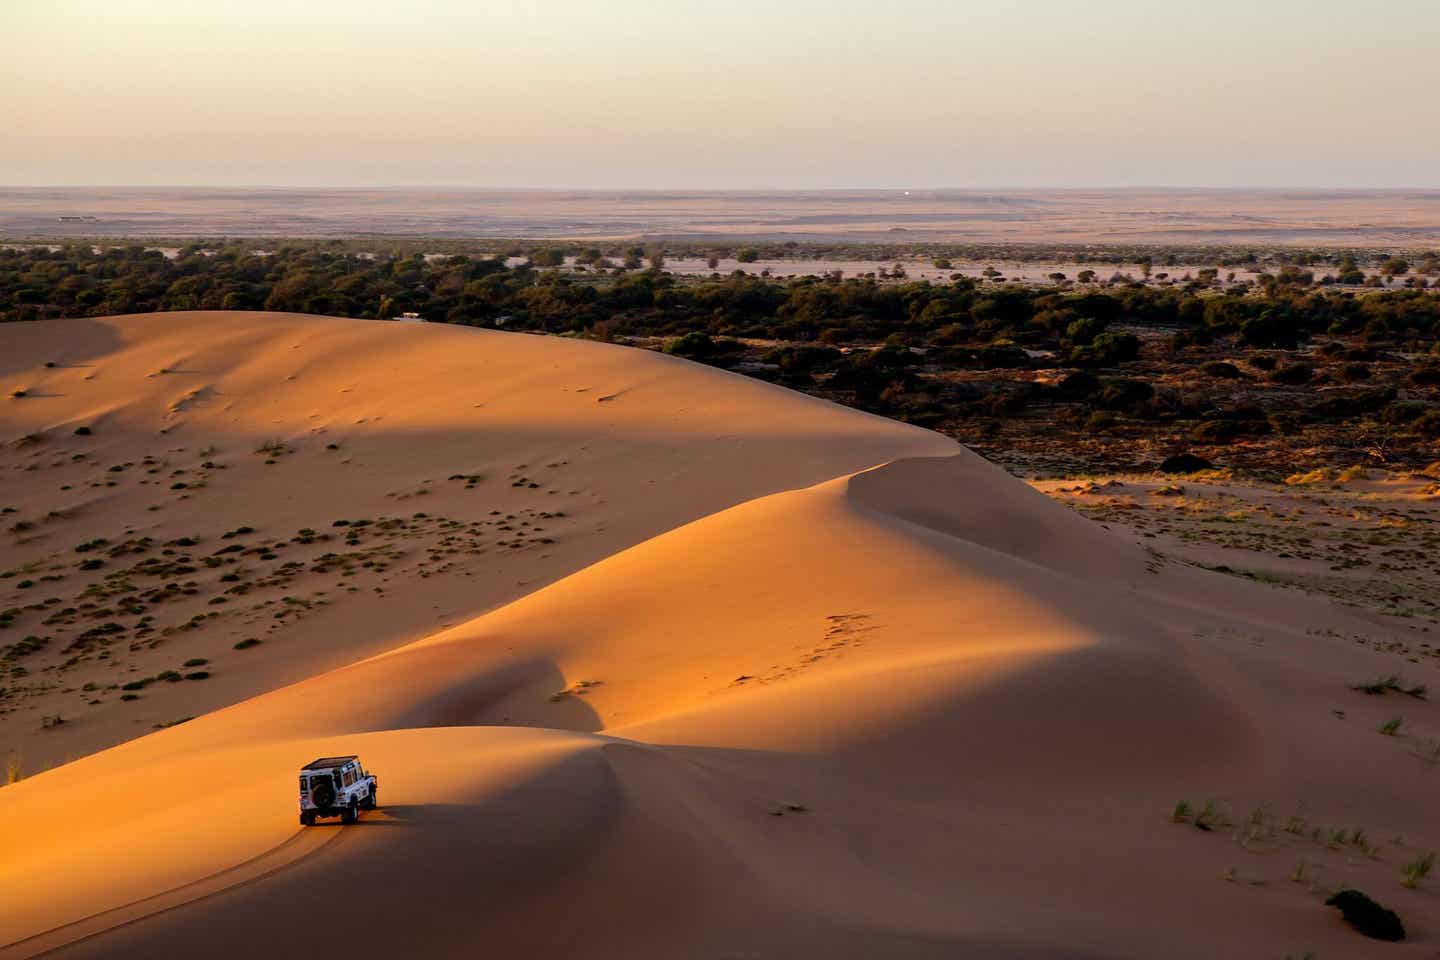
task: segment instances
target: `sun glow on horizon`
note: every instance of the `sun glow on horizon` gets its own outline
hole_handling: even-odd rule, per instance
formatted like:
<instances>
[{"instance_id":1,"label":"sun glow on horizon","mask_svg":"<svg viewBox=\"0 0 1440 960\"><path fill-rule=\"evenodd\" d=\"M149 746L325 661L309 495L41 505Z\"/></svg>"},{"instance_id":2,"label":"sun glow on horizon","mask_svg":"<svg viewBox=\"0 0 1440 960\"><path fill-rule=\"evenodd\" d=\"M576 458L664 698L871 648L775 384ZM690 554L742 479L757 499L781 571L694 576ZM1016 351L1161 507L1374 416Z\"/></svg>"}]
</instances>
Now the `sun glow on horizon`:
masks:
<instances>
[{"instance_id":1,"label":"sun glow on horizon","mask_svg":"<svg viewBox=\"0 0 1440 960\"><path fill-rule=\"evenodd\" d=\"M167 3L150 0L60 0L9 7L0 17L10 48L0 68L0 116L9 142L0 157L0 184L136 184L453 185L600 188L1202 185L1433 186L1440 159L1440 128L1422 120L1440 75L1432 41L1440 32L1440 6L1421 0L1393 0L1382 13L1331 3L1221 1L1193 10L1122 0L1087 7L1053 0L976 3L906 0L887 5L796 0L779 8L753 0L711 4L641 0L466 3L440 0L399 5L335 0Z\"/></svg>"}]
</instances>

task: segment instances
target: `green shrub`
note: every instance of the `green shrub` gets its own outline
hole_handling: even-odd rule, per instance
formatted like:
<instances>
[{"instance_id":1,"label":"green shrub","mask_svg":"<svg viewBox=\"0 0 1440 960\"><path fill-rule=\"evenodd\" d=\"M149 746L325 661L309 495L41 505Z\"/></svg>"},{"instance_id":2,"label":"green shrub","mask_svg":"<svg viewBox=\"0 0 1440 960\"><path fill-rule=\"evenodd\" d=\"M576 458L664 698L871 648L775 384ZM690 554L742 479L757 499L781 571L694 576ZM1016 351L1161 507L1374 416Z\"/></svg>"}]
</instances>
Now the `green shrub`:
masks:
<instances>
[{"instance_id":1,"label":"green shrub","mask_svg":"<svg viewBox=\"0 0 1440 960\"><path fill-rule=\"evenodd\" d=\"M1286 385L1299 385L1307 383L1313 378L1314 372L1312 367L1304 363L1293 363L1277 369L1272 372L1270 378L1273 382Z\"/></svg>"},{"instance_id":2,"label":"green shrub","mask_svg":"<svg viewBox=\"0 0 1440 960\"><path fill-rule=\"evenodd\" d=\"M668 354L692 358L709 357L714 351L714 341L709 335L698 331L692 331L680 337L668 341L663 348L664 352Z\"/></svg>"},{"instance_id":3,"label":"green shrub","mask_svg":"<svg viewBox=\"0 0 1440 960\"><path fill-rule=\"evenodd\" d=\"M1011 341L1002 339L993 342L979 349L975 354L975 359L978 365L986 369L1025 369L1032 365L1029 354L1022 348Z\"/></svg>"},{"instance_id":4,"label":"green shrub","mask_svg":"<svg viewBox=\"0 0 1440 960\"><path fill-rule=\"evenodd\" d=\"M1244 375L1238 367L1231 363L1223 361L1212 361L1201 365L1201 372L1206 376L1219 379L1243 379Z\"/></svg>"},{"instance_id":5,"label":"green shrub","mask_svg":"<svg viewBox=\"0 0 1440 960\"><path fill-rule=\"evenodd\" d=\"M1397 394L1393 389L1384 388L1363 391L1346 396L1333 396L1312 406L1307 412L1314 417L1325 419L1350 419L1364 414L1385 411L1395 402Z\"/></svg>"},{"instance_id":6,"label":"green shrub","mask_svg":"<svg viewBox=\"0 0 1440 960\"><path fill-rule=\"evenodd\" d=\"M1170 456L1161 462L1159 469L1162 473L1171 474L1188 474L1206 470L1213 469L1213 465L1210 461L1191 453L1183 453Z\"/></svg>"},{"instance_id":7,"label":"green shrub","mask_svg":"<svg viewBox=\"0 0 1440 960\"><path fill-rule=\"evenodd\" d=\"M1087 371L1082 370L1067 375L1056 384L1054 389L1062 398L1074 400L1082 400L1092 396L1097 393L1103 388L1103 384L1094 374Z\"/></svg>"},{"instance_id":8,"label":"green shrub","mask_svg":"<svg viewBox=\"0 0 1440 960\"><path fill-rule=\"evenodd\" d=\"M1432 366L1425 366L1412 371L1408 378L1409 383L1414 386L1421 387L1440 386L1440 367Z\"/></svg>"},{"instance_id":9,"label":"green shrub","mask_svg":"<svg viewBox=\"0 0 1440 960\"><path fill-rule=\"evenodd\" d=\"M744 349L742 344L737 341L725 339L712 339L709 335L699 331L692 331L682 336L668 341L662 349L665 353L690 359L709 362L738 353Z\"/></svg>"},{"instance_id":10,"label":"green shrub","mask_svg":"<svg viewBox=\"0 0 1440 960\"><path fill-rule=\"evenodd\" d=\"M1154 388L1144 380L1114 379L1106 382L1099 395L1093 402L1101 408L1120 412L1142 413L1154 396Z\"/></svg>"},{"instance_id":11,"label":"green shrub","mask_svg":"<svg viewBox=\"0 0 1440 960\"><path fill-rule=\"evenodd\" d=\"M1065 330L1067 338L1079 347L1093 344L1097 337L1105 331L1106 321L1092 317L1081 317L1069 323Z\"/></svg>"},{"instance_id":12,"label":"green shrub","mask_svg":"<svg viewBox=\"0 0 1440 960\"><path fill-rule=\"evenodd\" d=\"M1239 436L1241 432L1237 423L1229 420L1211 420L1199 424L1191 433L1191 439L1199 443L1216 444L1221 444L1229 442Z\"/></svg>"},{"instance_id":13,"label":"green shrub","mask_svg":"<svg viewBox=\"0 0 1440 960\"><path fill-rule=\"evenodd\" d=\"M1071 351L1071 361L1080 366L1091 366L1108 367L1136 359L1139 355L1140 341L1135 335L1127 333L1106 332L1096 336L1089 346L1077 347Z\"/></svg>"},{"instance_id":14,"label":"green shrub","mask_svg":"<svg viewBox=\"0 0 1440 960\"><path fill-rule=\"evenodd\" d=\"M1248 359L1249 365L1259 370L1266 371L1272 371L1276 369L1278 362L1275 356L1267 354L1257 354Z\"/></svg>"},{"instance_id":15,"label":"green shrub","mask_svg":"<svg viewBox=\"0 0 1440 960\"><path fill-rule=\"evenodd\" d=\"M1440 412L1432 410L1422 415L1413 422L1412 426L1415 431L1426 437L1440 437Z\"/></svg>"}]
</instances>

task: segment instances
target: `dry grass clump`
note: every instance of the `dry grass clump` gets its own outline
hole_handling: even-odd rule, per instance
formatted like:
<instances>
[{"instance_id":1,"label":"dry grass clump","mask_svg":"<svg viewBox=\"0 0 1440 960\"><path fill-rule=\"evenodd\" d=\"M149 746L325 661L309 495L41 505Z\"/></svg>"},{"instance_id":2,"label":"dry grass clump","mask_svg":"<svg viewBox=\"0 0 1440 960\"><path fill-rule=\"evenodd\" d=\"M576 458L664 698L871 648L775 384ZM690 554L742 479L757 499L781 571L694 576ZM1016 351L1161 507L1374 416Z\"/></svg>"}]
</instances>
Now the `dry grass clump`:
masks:
<instances>
[{"instance_id":1,"label":"dry grass clump","mask_svg":"<svg viewBox=\"0 0 1440 960\"><path fill-rule=\"evenodd\" d=\"M263 455L272 458L276 458L282 456L291 452L291 448L283 441L276 439L272 439L263 443L256 448L255 453Z\"/></svg>"},{"instance_id":2,"label":"dry grass clump","mask_svg":"<svg viewBox=\"0 0 1440 960\"><path fill-rule=\"evenodd\" d=\"M1319 485L1333 482L1335 478L1335 473L1331 468L1322 467L1309 471L1292 474L1286 477L1284 482L1288 485L1299 486Z\"/></svg>"},{"instance_id":3,"label":"dry grass clump","mask_svg":"<svg viewBox=\"0 0 1440 960\"><path fill-rule=\"evenodd\" d=\"M1438 855L1432 851L1402 865L1402 885L1408 889L1416 889L1422 881L1428 877L1433 869Z\"/></svg>"},{"instance_id":4,"label":"dry grass clump","mask_svg":"<svg viewBox=\"0 0 1440 960\"><path fill-rule=\"evenodd\" d=\"M1368 471L1363 467L1359 465L1353 465L1346 468L1339 473L1336 478L1336 483L1341 485L1358 480L1368 479Z\"/></svg>"},{"instance_id":5,"label":"dry grass clump","mask_svg":"<svg viewBox=\"0 0 1440 960\"><path fill-rule=\"evenodd\" d=\"M568 687L551 695L548 699L550 703L560 703L573 696L583 696L589 693L591 689L602 685L603 681L597 680L580 680Z\"/></svg>"},{"instance_id":6,"label":"dry grass clump","mask_svg":"<svg viewBox=\"0 0 1440 960\"><path fill-rule=\"evenodd\" d=\"M1350 689L1374 696L1381 696L1391 692L1401 693L1416 699L1426 699L1428 691L1427 685L1422 683L1407 686L1399 675L1390 675L1380 677L1373 681L1353 684Z\"/></svg>"},{"instance_id":7,"label":"dry grass clump","mask_svg":"<svg viewBox=\"0 0 1440 960\"><path fill-rule=\"evenodd\" d=\"M1233 824L1225 808L1212 798L1198 811L1186 800L1177 801L1169 817L1172 823L1192 823L1197 829L1207 832L1220 828L1232 826Z\"/></svg>"},{"instance_id":8,"label":"dry grass clump","mask_svg":"<svg viewBox=\"0 0 1440 960\"><path fill-rule=\"evenodd\" d=\"M1284 481L1288 486L1315 486L1324 485L1341 486L1359 480L1367 479L1369 475L1365 468L1359 465L1353 465L1338 471L1330 467L1321 467L1308 471L1295 473L1286 477Z\"/></svg>"}]
</instances>

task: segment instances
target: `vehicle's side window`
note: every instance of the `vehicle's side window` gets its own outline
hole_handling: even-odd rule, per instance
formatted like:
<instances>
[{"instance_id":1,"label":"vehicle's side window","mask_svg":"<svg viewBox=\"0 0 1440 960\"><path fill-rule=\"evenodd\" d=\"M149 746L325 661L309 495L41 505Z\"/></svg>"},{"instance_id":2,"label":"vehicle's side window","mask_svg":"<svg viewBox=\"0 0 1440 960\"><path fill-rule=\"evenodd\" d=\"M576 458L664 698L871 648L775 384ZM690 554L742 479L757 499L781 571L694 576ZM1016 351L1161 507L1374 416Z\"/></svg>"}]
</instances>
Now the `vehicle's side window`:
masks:
<instances>
[{"instance_id":1,"label":"vehicle's side window","mask_svg":"<svg viewBox=\"0 0 1440 960\"><path fill-rule=\"evenodd\" d=\"M344 785L347 787L351 786L354 782L354 775L353 771L347 771L344 776Z\"/></svg>"}]
</instances>

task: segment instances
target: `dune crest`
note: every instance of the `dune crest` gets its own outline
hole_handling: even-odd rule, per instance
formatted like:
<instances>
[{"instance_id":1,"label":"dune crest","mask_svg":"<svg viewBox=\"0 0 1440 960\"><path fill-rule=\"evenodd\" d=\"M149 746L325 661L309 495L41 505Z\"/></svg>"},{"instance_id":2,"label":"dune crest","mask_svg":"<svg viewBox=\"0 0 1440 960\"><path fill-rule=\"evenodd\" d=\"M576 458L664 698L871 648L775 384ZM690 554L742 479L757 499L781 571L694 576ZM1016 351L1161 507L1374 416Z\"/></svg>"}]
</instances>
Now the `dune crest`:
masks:
<instances>
[{"instance_id":1,"label":"dune crest","mask_svg":"<svg viewBox=\"0 0 1440 960\"><path fill-rule=\"evenodd\" d=\"M7 324L0 331L0 425L7 555L0 567L0 610L47 604L73 612L57 619L36 609L17 618L10 632L50 638L38 661L78 644L81 662L65 669L65 685L25 681L22 699L0 705L0 749L17 749L31 772L397 646L465 620L668 529L758 496L814 483L900 456L954 452L956 445L936 435L668 356L592 342L459 328L280 314L198 312ZM208 660L206 681L144 688L135 701L61 694L61 686L108 688L174 670L190 659ZM40 718L58 715L67 723L43 729ZM113 655L108 665L94 660L103 643Z\"/></svg>"}]
</instances>

